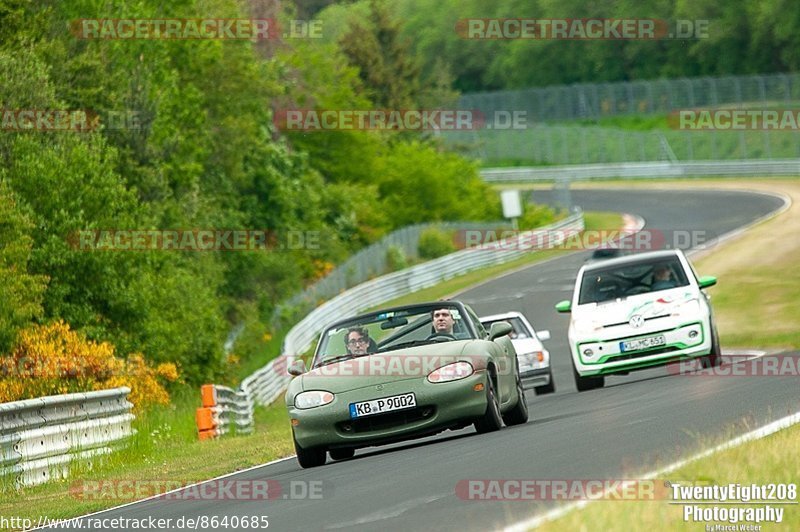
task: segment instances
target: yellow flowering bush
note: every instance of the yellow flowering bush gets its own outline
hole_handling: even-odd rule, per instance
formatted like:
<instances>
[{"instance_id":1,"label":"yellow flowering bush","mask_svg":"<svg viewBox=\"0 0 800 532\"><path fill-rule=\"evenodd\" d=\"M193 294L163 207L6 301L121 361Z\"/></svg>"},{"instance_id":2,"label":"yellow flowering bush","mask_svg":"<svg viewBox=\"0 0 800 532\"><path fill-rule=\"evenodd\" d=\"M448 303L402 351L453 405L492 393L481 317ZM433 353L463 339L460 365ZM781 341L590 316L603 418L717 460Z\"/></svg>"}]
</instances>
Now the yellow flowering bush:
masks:
<instances>
[{"instance_id":1,"label":"yellow flowering bush","mask_svg":"<svg viewBox=\"0 0 800 532\"><path fill-rule=\"evenodd\" d=\"M150 366L139 352L132 354L126 359L116 357L114 346L107 342L98 343L87 339L82 334L71 330L68 324L60 321L47 325L38 325L21 331L11 354L0 358L0 402L5 402L57 394L88 391L125 386L131 389L129 398L138 412L150 404L169 404L169 395L161 382L175 382L179 376L175 363L162 363L155 367Z\"/></svg>"},{"instance_id":2,"label":"yellow flowering bush","mask_svg":"<svg viewBox=\"0 0 800 532\"><path fill-rule=\"evenodd\" d=\"M313 261L313 275L312 277L314 281L318 280L323 278L333 271L335 266L332 262L315 259Z\"/></svg>"}]
</instances>

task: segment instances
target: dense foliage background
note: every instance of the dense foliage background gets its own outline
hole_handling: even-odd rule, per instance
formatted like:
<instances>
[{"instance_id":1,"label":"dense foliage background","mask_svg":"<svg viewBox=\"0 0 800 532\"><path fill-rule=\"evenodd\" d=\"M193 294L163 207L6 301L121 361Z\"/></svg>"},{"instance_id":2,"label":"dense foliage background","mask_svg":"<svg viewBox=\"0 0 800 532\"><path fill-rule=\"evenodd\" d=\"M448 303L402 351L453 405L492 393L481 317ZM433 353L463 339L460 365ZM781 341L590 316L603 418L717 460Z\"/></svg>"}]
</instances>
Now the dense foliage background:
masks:
<instances>
[{"instance_id":1,"label":"dense foliage background","mask_svg":"<svg viewBox=\"0 0 800 532\"><path fill-rule=\"evenodd\" d=\"M89 109L99 114L132 113L141 126L84 132L0 131L0 353L11 353L21 329L60 319L92 340L111 342L119 357L140 352L154 363L176 362L185 382L198 383L230 372L228 362L259 355L272 336L266 325L277 303L321 276L344 257L397 227L428 220L497 219L500 200L479 180L474 163L443 152L434 140L423 135L356 131L283 134L272 125L273 111L289 107L370 109L394 89L412 109L434 93L418 76L416 61L400 40L398 27L385 11L377 12L386 32L368 46L386 73L405 63L409 76L401 83L386 86L386 77L370 86L358 65L358 39L350 43L350 59L340 44L298 40L270 43L212 40L81 40L70 32L70 21L82 18L251 18L251 5L228 0L138 1L103 2L82 0L72 2L0 0L0 109ZM270 230L281 240L290 231L319 231L318 248L264 252L90 251L75 249L69 240L77 231L103 229L210 229ZM259 339L237 347L237 357L224 357L223 345L230 330L241 322L250 329L243 337Z\"/></svg>"},{"instance_id":2,"label":"dense foliage background","mask_svg":"<svg viewBox=\"0 0 800 532\"><path fill-rule=\"evenodd\" d=\"M500 218L498 197L478 177L476 163L446 152L433 134L385 131L283 132L272 125L275 113L287 109L426 109L453 106L459 93L557 84L688 76L795 71L800 65L800 14L793 1L629 0L587 3L581 0L456 0L336 1L136 0L107 1L0 0L0 109L89 109L103 117L113 113L136 116L137 126L82 132L0 131L0 355L18 351L21 331L61 321L90 341L110 342L119 358L141 353L153 364L175 362L184 382L194 384L235 373L235 360L261 358L274 333L268 326L277 304L321 276L352 253L394 229L413 223L441 220L486 220ZM535 41L463 40L454 29L458 19L473 18L644 18L709 20L709 38L665 41ZM323 21L323 39L286 39L267 42L220 40L84 40L70 32L72 21L83 18L252 18L318 18ZM265 252L88 251L75 249L70 240L79 231L103 229L216 229L270 230L280 239L292 231L319 231L319 247ZM233 357L224 355L223 345L231 329L244 322L246 329Z\"/></svg>"},{"instance_id":3,"label":"dense foliage background","mask_svg":"<svg viewBox=\"0 0 800 532\"><path fill-rule=\"evenodd\" d=\"M390 4L396 17L402 21L403 33L421 59L424 75L446 75L452 79L454 88L464 92L510 89L584 82L590 83L647 79L797 71L800 67L800 13L794 0L732 0L721 2L710 0L620 0L610 1L560 0L396 0ZM517 18L550 19L604 18L708 21L708 38L681 40L469 40L461 38L454 29L458 20L470 18ZM352 16L363 17L370 0L355 2L315 1L307 0L300 3L319 10L324 3L329 6L316 15L338 27Z\"/></svg>"}]
</instances>

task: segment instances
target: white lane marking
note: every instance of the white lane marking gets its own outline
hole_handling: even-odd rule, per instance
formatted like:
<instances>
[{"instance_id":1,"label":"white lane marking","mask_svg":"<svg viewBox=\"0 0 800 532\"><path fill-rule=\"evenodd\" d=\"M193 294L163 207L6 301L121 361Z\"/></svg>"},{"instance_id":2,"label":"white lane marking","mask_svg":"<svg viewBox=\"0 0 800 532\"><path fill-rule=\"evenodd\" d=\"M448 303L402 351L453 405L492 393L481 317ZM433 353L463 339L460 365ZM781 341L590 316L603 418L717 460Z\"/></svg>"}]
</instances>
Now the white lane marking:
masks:
<instances>
[{"instance_id":1,"label":"white lane marking","mask_svg":"<svg viewBox=\"0 0 800 532\"><path fill-rule=\"evenodd\" d=\"M397 517L418 506L424 505L453 495L452 490L441 494L421 498L413 499L373 513L351 521L333 524L325 526L326 530L349 528L386 519Z\"/></svg>"},{"instance_id":2,"label":"white lane marking","mask_svg":"<svg viewBox=\"0 0 800 532\"><path fill-rule=\"evenodd\" d=\"M127 503L107 509L101 510L84 515L72 518L63 518L64 522L92 517L99 514L116 510L162 497L167 495L185 490L192 487L201 485L205 483L220 480L235 475L271 465L295 458L295 454L291 456L277 459L267 463L261 464L237 471L226 474L216 477L180 487L169 491L138 500ZM29 530L38 530L52 528L52 526L37 527Z\"/></svg>"},{"instance_id":3,"label":"white lane marking","mask_svg":"<svg viewBox=\"0 0 800 532\"><path fill-rule=\"evenodd\" d=\"M739 446L744 443L760 439L779 431L790 427L800 422L800 412L797 412L711 448L687 458L675 462L658 470L646 473L636 480L642 480L657 478L665 474L670 473L691 463L710 456L718 452ZM503 532L520 532L535 528L545 523L562 517L575 510L584 508L589 504L599 499L603 499L610 490L606 490L596 498L584 500L558 507L554 509L525 520L514 523L505 527ZM623 486L632 485L638 481L634 480L623 483Z\"/></svg>"}]
</instances>

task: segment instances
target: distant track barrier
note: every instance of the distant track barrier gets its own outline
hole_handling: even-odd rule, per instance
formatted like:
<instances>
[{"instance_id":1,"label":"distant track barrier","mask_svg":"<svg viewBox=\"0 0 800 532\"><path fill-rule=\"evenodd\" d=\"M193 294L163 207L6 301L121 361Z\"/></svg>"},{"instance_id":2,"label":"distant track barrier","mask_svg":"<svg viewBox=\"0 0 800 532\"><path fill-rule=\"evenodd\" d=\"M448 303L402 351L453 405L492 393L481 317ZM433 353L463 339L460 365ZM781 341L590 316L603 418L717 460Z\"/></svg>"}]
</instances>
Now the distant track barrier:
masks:
<instances>
[{"instance_id":1,"label":"distant track barrier","mask_svg":"<svg viewBox=\"0 0 800 532\"><path fill-rule=\"evenodd\" d=\"M487 183L519 183L556 181L565 182L598 179L625 179L640 178L653 179L699 177L749 177L800 176L800 159L783 159L781 160L745 160L678 162L639 162L531 167L499 168L481 170L481 176Z\"/></svg>"},{"instance_id":2,"label":"distant track barrier","mask_svg":"<svg viewBox=\"0 0 800 532\"><path fill-rule=\"evenodd\" d=\"M247 434L252 433L254 424L253 415L253 404L248 394L224 386L210 384L201 386L202 407L196 410L196 420L198 431L198 436L200 440L210 439L231 433Z\"/></svg>"}]
</instances>

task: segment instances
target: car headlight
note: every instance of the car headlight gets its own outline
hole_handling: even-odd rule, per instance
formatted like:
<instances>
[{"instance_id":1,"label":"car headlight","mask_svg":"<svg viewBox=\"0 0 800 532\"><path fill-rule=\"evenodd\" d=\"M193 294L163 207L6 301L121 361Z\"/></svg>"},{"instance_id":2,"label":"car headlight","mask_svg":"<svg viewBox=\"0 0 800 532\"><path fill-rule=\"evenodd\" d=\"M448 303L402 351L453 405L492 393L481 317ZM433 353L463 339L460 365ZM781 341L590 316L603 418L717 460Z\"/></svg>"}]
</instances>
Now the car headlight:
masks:
<instances>
[{"instance_id":1,"label":"car headlight","mask_svg":"<svg viewBox=\"0 0 800 532\"><path fill-rule=\"evenodd\" d=\"M672 312L672 316L678 317L683 316L697 316L701 310L699 301L695 298L693 298L680 304L673 308Z\"/></svg>"},{"instance_id":2,"label":"car headlight","mask_svg":"<svg viewBox=\"0 0 800 532\"><path fill-rule=\"evenodd\" d=\"M432 383L438 383L454 381L468 377L474 373L474 368L470 363L461 361L449 364L441 367L433 371L428 375L427 380Z\"/></svg>"},{"instance_id":3,"label":"car headlight","mask_svg":"<svg viewBox=\"0 0 800 532\"><path fill-rule=\"evenodd\" d=\"M312 391L308 391L302 392L295 396L294 401L295 407L299 409L309 409L325 405L333 401L335 395L330 392L319 390L314 390Z\"/></svg>"},{"instance_id":4,"label":"car headlight","mask_svg":"<svg viewBox=\"0 0 800 532\"><path fill-rule=\"evenodd\" d=\"M545 359L543 351L534 351L532 352L526 353L518 355L518 359L521 365L537 367L544 362Z\"/></svg>"}]
</instances>

